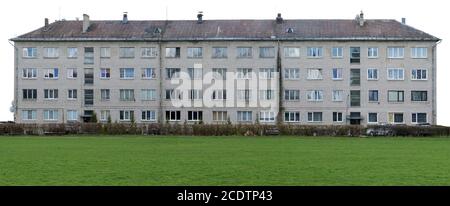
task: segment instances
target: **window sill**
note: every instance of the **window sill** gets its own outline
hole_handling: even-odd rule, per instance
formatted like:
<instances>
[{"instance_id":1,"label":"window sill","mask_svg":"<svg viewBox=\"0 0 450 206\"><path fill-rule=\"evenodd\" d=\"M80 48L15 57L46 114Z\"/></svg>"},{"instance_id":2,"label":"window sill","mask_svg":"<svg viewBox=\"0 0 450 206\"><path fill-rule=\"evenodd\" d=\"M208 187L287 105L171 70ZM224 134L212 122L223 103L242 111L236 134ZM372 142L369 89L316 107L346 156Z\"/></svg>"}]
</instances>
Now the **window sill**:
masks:
<instances>
[{"instance_id":1,"label":"window sill","mask_svg":"<svg viewBox=\"0 0 450 206\"><path fill-rule=\"evenodd\" d=\"M25 80L37 80L37 78L27 78L23 77L20 79Z\"/></svg>"},{"instance_id":2,"label":"window sill","mask_svg":"<svg viewBox=\"0 0 450 206\"><path fill-rule=\"evenodd\" d=\"M155 59L158 57L156 56L152 57L154 56L150 56L146 57L148 56L144 56L140 58L143 59Z\"/></svg>"},{"instance_id":3,"label":"window sill","mask_svg":"<svg viewBox=\"0 0 450 206\"><path fill-rule=\"evenodd\" d=\"M39 59L36 57L22 57L22 59Z\"/></svg>"},{"instance_id":4,"label":"window sill","mask_svg":"<svg viewBox=\"0 0 450 206\"><path fill-rule=\"evenodd\" d=\"M429 79L411 79L411 81L427 81Z\"/></svg>"}]
</instances>

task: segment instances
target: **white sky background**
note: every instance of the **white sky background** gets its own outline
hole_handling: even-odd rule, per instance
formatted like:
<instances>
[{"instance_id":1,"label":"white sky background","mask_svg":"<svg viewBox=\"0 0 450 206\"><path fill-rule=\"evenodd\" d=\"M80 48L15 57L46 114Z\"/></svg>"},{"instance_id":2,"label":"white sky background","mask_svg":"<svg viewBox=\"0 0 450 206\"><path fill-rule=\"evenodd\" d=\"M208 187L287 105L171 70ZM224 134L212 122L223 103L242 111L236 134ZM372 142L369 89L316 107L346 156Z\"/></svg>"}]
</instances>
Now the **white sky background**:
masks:
<instances>
[{"instance_id":1,"label":"white sky background","mask_svg":"<svg viewBox=\"0 0 450 206\"><path fill-rule=\"evenodd\" d=\"M44 18L49 18L51 22L60 19L73 20L77 17L81 19L83 13L90 15L91 20L121 20L123 12L128 12L129 20L166 20L166 7L168 20L195 19L198 11L204 11L204 20L213 19L274 19L277 13L282 13L282 17L286 19L352 19L363 9L366 19L394 19L401 21L402 16L406 18L407 24L444 40L438 47L438 77L437 82L438 94L437 99L438 109L438 124L450 126L450 94L447 93L450 88L450 81L444 77L450 77L450 71L446 68L450 63L450 13L448 9L447 1L429 0L425 1L411 0L373 0L369 1L357 0L316 0L312 1L290 0L271 0L259 1L225 0L218 1L206 0L161 0L157 1L151 0L102 1L84 0L54 0L14 1L0 0L0 7L0 67L2 71L0 78L0 121L13 120L13 115L9 110L13 99L14 77L14 66L13 47L9 44L8 39L34 30L44 25Z\"/></svg>"}]
</instances>

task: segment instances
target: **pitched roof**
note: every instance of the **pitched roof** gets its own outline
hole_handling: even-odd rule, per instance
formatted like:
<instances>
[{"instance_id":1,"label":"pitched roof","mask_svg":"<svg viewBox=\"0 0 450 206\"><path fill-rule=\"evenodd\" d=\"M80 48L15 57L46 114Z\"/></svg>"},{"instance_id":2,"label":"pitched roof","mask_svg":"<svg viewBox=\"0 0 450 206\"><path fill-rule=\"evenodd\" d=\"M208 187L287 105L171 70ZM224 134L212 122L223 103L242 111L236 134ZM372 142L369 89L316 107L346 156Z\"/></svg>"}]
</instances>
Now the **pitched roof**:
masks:
<instances>
[{"instance_id":1,"label":"pitched roof","mask_svg":"<svg viewBox=\"0 0 450 206\"><path fill-rule=\"evenodd\" d=\"M190 20L148 21L129 21L125 24L120 21L92 21L87 32L83 33L82 28L83 21L57 21L47 26L12 39L14 41L105 41L124 40L147 41L160 40L164 41L185 40L306 40L398 40L427 41L438 41L439 39L431 35L399 22L395 20L366 20L364 26L360 26L355 20L290 20L288 19L279 24L274 20L205 20L201 23ZM288 28L292 28L292 33L287 32ZM162 31L159 35L156 31L158 30Z\"/></svg>"}]
</instances>

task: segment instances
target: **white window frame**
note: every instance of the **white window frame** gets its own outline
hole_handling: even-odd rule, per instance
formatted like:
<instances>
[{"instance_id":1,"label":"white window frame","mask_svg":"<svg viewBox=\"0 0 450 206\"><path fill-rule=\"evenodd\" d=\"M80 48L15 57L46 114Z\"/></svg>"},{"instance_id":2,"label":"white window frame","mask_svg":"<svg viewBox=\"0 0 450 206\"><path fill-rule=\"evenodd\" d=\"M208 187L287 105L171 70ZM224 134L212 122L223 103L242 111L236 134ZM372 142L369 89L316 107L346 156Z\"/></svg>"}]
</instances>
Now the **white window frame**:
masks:
<instances>
[{"instance_id":1,"label":"white window frame","mask_svg":"<svg viewBox=\"0 0 450 206\"><path fill-rule=\"evenodd\" d=\"M120 101L135 101L135 98L134 89L120 89L119 91L120 97Z\"/></svg>"},{"instance_id":2,"label":"white window frame","mask_svg":"<svg viewBox=\"0 0 450 206\"><path fill-rule=\"evenodd\" d=\"M307 100L311 102L322 102L324 97L323 96L323 90L308 90L307 93Z\"/></svg>"},{"instance_id":3,"label":"white window frame","mask_svg":"<svg viewBox=\"0 0 450 206\"><path fill-rule=\"evenodd\" d=\"M403 81L405 79L405 75L404 70L403 68L388 68L387 71L387 79L391 81ZM391 74L391 70L392 72L392 77Z\"/></svg>"},{"instance_id":4,"label":"white window frame","mask_svg":"<svg viewBox=\"0 0 450 206\"><path fill-rule=\"evenodd\" d=\"M59 95L58 93L59 93L58 89L44 89L44 99L47 100L57 100ZM48 97L45 97L46 96Z\"/></svg>"},{"instance_id":5,"label":"white window frame","mask_svg":"<svg viewBox=\"0 0 450 206\"><path fill-rule=\"evenodd\" d=\"M110 58L111 56L111 48L109 47L101 47L100 50L100 58Z\"/></svg>"},{"instance_id":6,"label":"white window frame","mask_svg":"<svg viewBox=\"0 0 450 206\"><path fill-rule=\"evenodd\" d=\"M337 123L341 123L344 122L344 117L343 112L332 112L332 121ZM336 113L336 119L335 121L334 116Z\"/></svg>"},{"instance_id":7,"label":"white window frame","mask_svg":"<svg viewBox=\"0 0 450 206\"><path fill-rule=\"evenodd\" d=\"M44 58L59 58L59 48L55 47L45 47L44 50Z\"/></svg>"},{"instance_id":8,"label":"white window frame","mask_svg":"<svg viewBox=\"0 0 450 206\"><path fill-rule=\"evenodd\" d=\"M404 124L405 122L405 114L402 112L388 112L387 115L387 119L388 123L393 124ZM395 122L395 116L396 114L400 114L404 117L402 119L404 120L401 122ZM390 115L392 115L392 122L390 116Z\"/></svg>"},{"instance_id":9,"label":"white window frame","mask_svg":"<svg viewBox=\"0 0 450 206\"><path fill-rule=\"evenodd\" d=\"M424 59L428 58L428 48L426 47L412 47L411 50L411 58L416 59Z\"/></svg>"},{"instance_id":10,"label":"white window frame","mask_svg":"<svg viewBox=\"0 0 450 206\"><path fill-rule=\"evenodd\" d=\"M343 80L343 69L341 68L334 68L330 71L332 71L332 80ZM335 76L335 72L336 70L336 75L337 75L335 78L334 74Z\"/></svg>"},{"instance_id":11,"label":"white window frame","mask_svg":"<svg viewBox=\"0 0 450 206\"><path fill-rule=\"evenodd\" d=\"M109 101L111 98L111 93L110 89L100 89L101 97L101 101Z\"/></svg>"},{"instance_id":12,"label":"white window frame","mask_svg":"<svg viewBox=\"0 0 450 206\"><path fill-rule=\"evenodd\" d=\"M323 78L323 73L321 68L308 68L307 71L307 80L322 80ZM314 73L312 72L315 71Z\"/></svg>"},{"instance_id":13,"label":"white window frame","mask_svg":"<svg viewBox=\"0 0 450 206\"><path fill-rule=\"evenodd\" d=\"M188 111L187 114L187 121L192 122L196 122L203 121L203 111ZM189 112L190 114L190 119L189 116Z\"/></svg>"},{"instance_id":14,"label":"white window frame","mask_svg":"<svg viewBox=\"0 0 450 206\"><path fill-rule=\"evenodd\" d=\"M78 115L78 111L76 110L67 110L67 121L77 121L79 120Z\"/></svg>"},{"instance_id":15,"label":"white window frame","mask_svg":"<svg viewBox=\"0 0 450 206\"><path fill-rule=\"evenodd\" d=\"M323 48L321 47L307 47L307 57L310 58L322 58L323 56Z\"/></svg>"},{"instance_id":16,"label":"white window frame","mask_svg":"<svg viewBox=\"0 0 450 206\"><path fill-rule=\"evenodd\" d=\"M187 58L203 58L203 48L201 47L188 47L187 50Z\"/></svg>"},{"instance_id":17,"label":"white window frame","mask_svg":"<svg viewBox=\"0 0 450 206\"><path fill-rule=\"evenodd\" d=\"M22 120L25 121L33 121L37 120L37 112L36 110L26 109L24 110L22 110Z\"/></svg>"},{"instance_id":18,"label":"white window frame","mask_svg":"<svg viewBox=\"0 0 450 206\"><path fill-rule=\"evenodd\" d=\"M342 90L333 90L332 93L332 101L335 102L343 102L344 100L344 91Z\"/></svg>"},{"instance_id":19,"label":"white window frame","mask_svg":"<svg viewBox=\"0 0 450 206\"><path fill-rule=\"evenodd\" d=\"M156 111L154 110L142 110L141 113L141 121L146 122L152 122L156 121L157 117L156 115Z\"/></svg>"},{"instance_id":20,"label":"white window frame","mask_svg":"<svg viewBox=\"0 0 450 206\"><path fill-rule=\"evenodd\" d=\"M374 89L369 89L368 92L368 102L373 102L371 103L375 102L379 102L380 100L380 90ZM377 91L377 99L376 101L372 100L370 100L371 97L370 92L372 91Z\"/></svg>"},{"instance_id":21,"label":"white window frame","mask_svg":"<svg viewBox=\"0 0 450 206\"><path fill-rule=\"evenodd\" d=\"M203 69L201 68L190 68L186 69L188 70L188 75L191 80L199 80L203 79Z\"/></svg>"},{"instance_id":22,"label":"white window frame","mask_svg":"<svg viewBox=\"0 0 450 206\"><path fill-rule=\"evenodd\" d=\"M43 110L43 120L46 121L57 121L59 116L59 111L55 109L47 109Z\"/></svg>"},{"instance_id":23,"label":"white window frame","mask_svg":"<svg viewBox=\"0 0 450 206\"><path fill-rule=\"evenodd\" d=\"M284 57L287 58L300 58L300 47L284 47Z\"/></svg>"},{"instance_id":24,"label":"white window frame","mask_svg":"<svg viewBox=\"0 0 450 206\"><path fill-rule=\"evenodd\" d=\"M156 89L141 89L141 100L144 101L152 101L156 100Z\"/></svg>"},{"instance_id":25,"label":"white window frame","mask_svg":"<svg viewBox=\"0 0 450 206\"><path fill-rule=\"evenodd\" d=\"M124 80L133 79L135 78L135 73L134 68L120 68L120 79ZM128 76L129 73L126 71L132 71L132 76Z\"/></svg>"},{"instance_id":26,"label":"white window frame","mask_svg":"<svg viewBox=\"0 0 450 206\"><path fill-rule=\"evenodd\" d=\"M274 100L275 96L275 90L259 90L259 99L262 100Z\"/></svg>"},{"instance_id":27,"label":"white window frame","mask_svg":"<svg viewBox=\"0 0 450 206\"><path fill-rule=\"evenodd\" d=\"M166 121L172 122L176 122L181 121L181 111L177 110L166 110L165 113ZM174 113L175 119L172 119L172 113ZM169 119L167 119L167 112L169 112Z\"/></svg>"},{"instance_id":28,"label":"white window frame","mask_svg":"<svg viewBox=\"0 0 450 206\"><path fill-rule=\"evenodd\" d=\"M237 111L237 121L240 122L252 122L253 120L253 112L251 111Z\"/></svg>"},{"instance_id":29,"label":"white window frame","mask_svg":"<svg viewBox=\"0 0 450 206\"><path fill-rule=\"evenodd\" d=\"M405 94L404 90L388 90L388 96L387 101L390 103L401 103L405 102ZM396 93L397 99L395 100L391 100L390 95L391 91L392 92ZM401 99L399 95L400 93L403 93L403 95Z\"/></svg>"},{"instance_id":30,"label":"white window frame","mask_svg":"<svg viewBox=\"0 0 450 206\"><path fill-rule=\"evenodd\" d=\"M215 122L224 122L228 120L228 112L226 111L212 111L212 120Z\"/></svg>"},{"instance_id":31,"label":"white window frame","mask_svg":"<svg viewBox=\"0 0 450 206\"><path fill-rule=\"evenodd\" d=\"M275 56L275 47L270 47L270 46L268 47L259 47L259 58L274 58Z\"/></svg>"},{"instance_id":32,"label":"white window frame","mask_svg":"<svg viewBox=\"0 0 450 206\"><path fill-rule=\"evenodd\" d=\"M428 117L429 115L425 112L415 112L411 113L411 120L412 124L428 123L429 121L428 122ZM426 121L424 122L418 122L418 118L419 120L418 115L421 114L425 114L426 118ZM414 115L416 116L414 119Z\"/></svg>"},{"instance_id":33,"label":"white window frame","mask_svg":"<svg viewBox=\"0 0 450 206\"><path fill-rule=\"evenodd\" d=\"M380 80L379 79L378 69L374 68L368 68L367 71L367 80L372 81ZM376 76L376 78L373 77ZM374 75L375 74L377 75Z\"/></svg>"},{"instance_id":34,"label":"white window frame","mask_svg":"<svg viewBox=\"0 0 450 206\"><path fill-rule=\"evenodd\" d=\"M155 68L142 68L142 72L141 75L142 79L155 79L156 77L156 75Z\"/></svg>"},{"instance_id":35,"label":"white window frame","mask_svg":"<svg viewBox=\"0 0 450 206\"><path fill-rule=\"evenodd\" d=\"M120 110L119 113L119 121L123 121L123 122L127 121L131 121L132 117L131 119L132 115L134 119L134 110Z\"/></svg>"},{"instance_id":36,"label":"white window frame","mask_svg":"<svg viewBox=\"0 0 450 206\"><path fill-rule=\"evenodd\" d=\"M253 48L251 47L237 47L237 58L252 58L253 56Z\"/></svg>"},{"instance_id":37,"label":"white window frame","mask_svg":"<svg viewBox=\"0 0 450 206\"><path fill-rule=\"evenodd\" d=\"M284 114L284 122L290 123L294 123L302 121L301 120L300 112L296 111L285 111ZM288 119L286 119L286 114L288 117ZM296 118L298 117L298 119ZM298 116L297 115L298 113Z\"/></svg>"},{"instance_id":38,"label":"white window frame","mask_svg":"<svg viewBox=\"0 0 450 206\"><path fill-rule=\"evenodd\" d=\"M67 50L67 58L69 58L73 59L78 58L78 48L76 47L68 47Z\"/></svg>"},{"instance_id":39,"label":"white window frame","mask_svg":"<svg viewBox=\"0 0 450 206\"><path fill-rule=\"evenodd\" d=\"M285 68L284 71L284 79L287 80L299 80L300 78L300 69L298 68Z\"/></svg>"},{"instance_id":40,"label":"white window frame","mask_svg":"<svg viewBox=\"0 0 450 206\"><path fill-rule=\"evenodd\" d=\"M378 47L369 47L368 50L368 58L371 59L375 59L379 57L379 51Z\"/></svg>"},{"instance_id":41,"label":"white window frame","mask_svg":"<svg viewBox=\"0 0 450 206\"><path fill-rule=\"evenodd\" d=\"M134 58L135 56L135 47L120 47L119 50L119 58Z\"/></svg>"},{"instance_id":42,"label":"white window frame","mask_svg":"<svg viewBox=\"0 0 450 206\"><path fill-rule=\"evenodd\" d=\"M367 117L367 123L370 124L378 124L379 120L379 113L375 112L368 112ZM376 117L377 121L375 122L371 122L370 119L370 114L376 114Z\"/></svg>"},{"instance_id":43,"label":"white window frame","mask_svg":"<svg viewBox=\"0 0 450 206\"><path fill-rule=\"evenodd\" d=\"M411 80L425 81L428 80L428 69L416 68L415 68L411 70ZM420 78L418 78L419 75L418 74L419 70L420 72ZM423 78L423 73L425 73L425 78Z\"/></svg>"},{"instance_id":44,"label":"white window frame","mask_svg":"<svg viewBox=\"0 0 450 206\"><path fill-rule=\"evenodd\" d=\"M226 68L212 68L213 75L213 79L220 80L226 80L227 70Z\"/></svg>"},{"instance_id":45,"label":"white window frame","mask_svg":"<svg viewBox=\"0 0 450 206\"><path fill-rule=\"evenodd\" d=\"M203 98L203 91L200 89L190 89L188 95L189 95L188 98L190 100L202 100Z\"/></svg>"},{"instance_id":46,"label":"white window frame","mask_svg":"<svg viewBox=\"0 0 450 206\"><path fill-rule=\"evenodd\" d=\"M141 57L144 58L155 58L159 55L158 54L156 47L142 47L141 50Z\"/></svg>"},{"instance_id":47,"label":"white window frame","mask_svg":"<svg viewBox=\"0 0 450 206\"><path fill-rule=\"evenodd\" d=\"M252 79L252 77L253 69L251 68L238 68L237 71L237 79Z\"/></svg>"},{"instance_id":48,"label":"white window frame","mask_svg":"<svg viewBox=\"0 0 450 206\"><path fill-rule=\"evenodd\" d=\"M219 58L217 59L223 58L227 58L228 56L228 48L226 47L213 47L212 50L212 58Z\"/></svg>"},{"instance_id":49,"label":"white window frame","mask_svg":"<svg viewBox=\"0 0 450 206\"><path fill-rule=\"evenodd\" d=\"M292 89L285 89L283 94L285 102L286 101L300 101L300 90ZM286 91L288 94L287 96L290 98L286 99Z\"/></svg>"},{"instance_id":50,"label":"white window frame","mask_svg":"<svg viewBox=\"0 0 450 206\"><path fill-rule=\"evenodd\" d=\"M109 68L101 68L100 71L100 79L111 79L111 69Z\"/></svg>"},{"instance_id":51,"label":"white window frame","mask_svg":"<svg viewBox=\"0 0 450 206\"><path fill-rule=\"evenodd\" d=\"M273 68L260 68L259 71L259 78L262 79L274 79L275 77L275 69Z\"/></svg>"},{"instance_id":52,"label":"white window frame","mask_svg":"<svg viewBox=\"0 0 450 206\"><path fill-rule=\"evenodd\" d=\"M78 94L77 95L78 91L77 89L68 89L67 92L67 99L70 100L77 100Z\"/></svg>"},{"instance_id":53,"label":"white window frame","mask_svg":"<svg viewBox=\"0 0 450 206\"><path fill-rule=\"evenodd\" d=\"M262 122L266 123L275 122L275 112L269 111L260 111L259 116L259 121Z\"/></svg>"},{"instance_id":54,"label":"white window frame","mask_svg":"<svg viewBox=\"0 0 450 206\"><path fill-rule=\"evenodd\" d=\"M44 74L44 79L59 79L59 69L57 68L50 68L43 70L45 71ZM51 74L54 77L50 77Z\"/></svg>"},{"instance_id":55,"label":"white window frame","mask_svg":"<svg viewBox=\"0 0 450 206\"><path fill-rule=\"evenodd\" d=\"M67 79L76 79L78 77L78 73L77 68L67 68L66 73L67 71Z\"/></svg>"},{"instance_id":56,"label":"white window frame","mask_svg":"<svg viewBox=\"0 0 450 206\"><path fill-rule=\"evenodd\" d=\"M400 59L404 58L404 47L388 47L387 50L387 54L389 59Z\"/></svg>"},{"instance_id":57,"label":"white window frame","mask_svg":"<svg viewBox=\"0 0 450 206\"><path fill-rule=\"evenodd\" d=\"M323 122L323 112L308 112L307 115L307 122L312 123L318 123ZM315 120L315 114L321 114L320 117L321 117L320 120ZM311 115L312 118L310 120L310 113Z\"/></svg>"},{"instance_id":58,"label":"white window frame","mask_svg":"<svg viewBox=\"0 0 450 206\"><path fill-rule=\"evenodd\" d=\"M23 68L22 71L22 79L37 79L38 72L37 68Z\"/></svg>"},{"instance_id":59,"label":"white window frame","mask_svg":"<svg viewBox=\"0 0 450 206\"><path fill-rule=\"evenodd\" d=\"M333 47L332 46L331 51L332 58L343 58L343 52L344 48L342 47Z\"/></svg>"},{"instance_id":60,"label":"white window frame","mask_svg":"<svg viewBox=\"0 0 450 206\"><path fill-rule=\"evenodd\" d=\"M252 91L248 89L243 89L245 90L237 90L236 95L237 93L237 99L240 101L248 101L252 100Z\"/></svg>"},{"instance_id":61,"label":"white window frame","mask_svg":"<svg viewBox=\"0 0 450 206\"><path fill-rule=\"evenodd\" d=\"M22 56L24 58L37 58L37 48L35 47L26 47L21 50L23 51Z\"/></svg>"},{"instance_id":62,"label":"white window frame","mask_svg":"<svg viewBox=\"0 0 450 206\"><path fill-rule=\"evenodd\" d=\"M110 112L110 110L100 110L100 121L108 121L108 117L111 117Z\"/></svg>"}]
</instances>

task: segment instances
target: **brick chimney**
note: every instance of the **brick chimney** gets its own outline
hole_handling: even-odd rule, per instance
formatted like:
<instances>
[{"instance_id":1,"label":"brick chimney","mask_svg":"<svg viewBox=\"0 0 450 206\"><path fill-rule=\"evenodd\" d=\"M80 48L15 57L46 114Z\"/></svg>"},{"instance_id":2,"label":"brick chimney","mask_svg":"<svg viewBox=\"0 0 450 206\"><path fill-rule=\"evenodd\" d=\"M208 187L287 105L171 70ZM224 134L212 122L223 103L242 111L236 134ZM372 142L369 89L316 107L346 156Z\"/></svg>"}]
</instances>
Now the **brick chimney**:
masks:
<instances>
[{"instance_id":1,"label":"brick chimney","mask_svg":"<svg viewBox=\"0 0 450 206\"><path fill-rule=\"evenodd\" d=\"M129 12L124 12L123 17L122 23L125 24L129 23L128 22L128 17L127 13Z\"/></svg>"},{"instance_id":2,"label":"brick chimney","mask_svg":"<svg viewBox=\"0 0 450 206\"><path fill-rule=\"evenodd\" d=\"M278 13L276 18L276 22L279 24L283 23L283 18L281 17L281 13Z\"/></svg>"},{"instance_id":3,"label":"brick chimney","mask_svg":"<svg viewBox=\"0 0 450 206\"><path fill-rule=\"evenodd\" d=\"M197 23L199 24L203 23L203 18L202 20L203 14L202 10L201 12L200 10L199 13L197 15Z\"/></svg>"},{"instance_id":4,"label":"brick chimney","mask_svg":"<svg viewBox=\"0 0 450 206\"><path fill-rule=\"evenodd\" d=\"M90 22L89 15L85 14L83 14L83 28L82 32L85 33L87 32L90 26Z\"/></svg>"},{"instance_id":5,"label":"brick chimney","mask_svg":"<svg viewBox=\"0 0 450 206\"><path fill-rule=\"evenodd\" d=\"M47 18L45 18L45 19L44 23L45 22L44 26L47 27L48 27L49 23L49 19Z\"/></svg>"}]
</instances>

